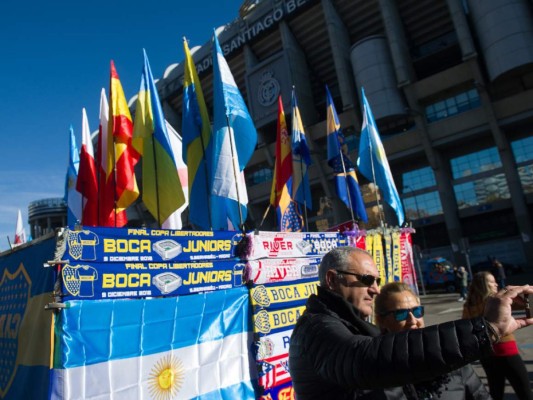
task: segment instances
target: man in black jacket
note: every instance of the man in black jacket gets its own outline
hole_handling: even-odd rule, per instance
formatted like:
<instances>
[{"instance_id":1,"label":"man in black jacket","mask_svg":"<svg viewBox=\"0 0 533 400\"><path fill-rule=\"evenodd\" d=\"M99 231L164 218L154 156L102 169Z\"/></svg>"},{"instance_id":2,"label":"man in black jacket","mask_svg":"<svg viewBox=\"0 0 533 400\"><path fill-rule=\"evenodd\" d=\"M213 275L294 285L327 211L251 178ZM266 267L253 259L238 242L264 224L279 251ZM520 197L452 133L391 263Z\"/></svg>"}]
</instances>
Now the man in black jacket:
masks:
<instances>
[{"instance_id":1,"label":"man in black jacket","mask_svg":"<svg viewBox=\"0 0 533 400\"><path fill-rule=\"evenodd\" d=\"M511 303L524 304L520 294L532 294L533 289L528 286L510 287L498 292L487 304L484 318L460 320L416 330L381 335L375 326L364 320L372 314L373 297L379 293L379 283L378 272L371 256L365 251L350 247L339 247L324 255L319 272L320 285L317 294L308 299L306 312L298 320L290 341L289 356L289 367L297 400L318 399L401 399L406 398L401 386L428 380L451 371L469 363L492 351L492 344L501 337L519 328L533 324L533 319L513 319L511 312Z\"/></svg>"}]
</instances>

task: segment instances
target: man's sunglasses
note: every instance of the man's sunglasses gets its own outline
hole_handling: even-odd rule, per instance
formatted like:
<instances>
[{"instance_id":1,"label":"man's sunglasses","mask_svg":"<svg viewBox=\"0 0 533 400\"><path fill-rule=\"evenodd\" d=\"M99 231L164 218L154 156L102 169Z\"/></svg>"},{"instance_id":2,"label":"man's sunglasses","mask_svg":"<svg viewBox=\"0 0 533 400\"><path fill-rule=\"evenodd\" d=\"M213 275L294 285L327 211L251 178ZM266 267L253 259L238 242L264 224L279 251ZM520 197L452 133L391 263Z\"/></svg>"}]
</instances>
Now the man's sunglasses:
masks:
<instances>
[{"instance_id":1,"label":"man's sunglasses","mask_svg":"<svg viewBox=\"0 0 533 400\"><path fill-rule=\"evenodd\" d=\"M386 316L390 314L394 314L395 320L399 322L404 321L408 318L409 313L411 312L415 318L420 318L424 316L424 306L421 305L410 309L401 309L390 311L383 313L379 314L382 316Z\"/></svg>"},{"instance_id":2,"label":"man's sunglasses","mask_svg":"<svg viewBox=\"0 0 533 400\"><path fill-rule=\"evenodd\" d=\"M380 277L376 277L372 275L363 274L359 274L352 272L344 270L334 270L339 274L343 274L355 276L358 280L366 286L370 287L371 286L376 282L378 286L379 286L381 282L381 278Z\"/></svg>"}]
</instances>

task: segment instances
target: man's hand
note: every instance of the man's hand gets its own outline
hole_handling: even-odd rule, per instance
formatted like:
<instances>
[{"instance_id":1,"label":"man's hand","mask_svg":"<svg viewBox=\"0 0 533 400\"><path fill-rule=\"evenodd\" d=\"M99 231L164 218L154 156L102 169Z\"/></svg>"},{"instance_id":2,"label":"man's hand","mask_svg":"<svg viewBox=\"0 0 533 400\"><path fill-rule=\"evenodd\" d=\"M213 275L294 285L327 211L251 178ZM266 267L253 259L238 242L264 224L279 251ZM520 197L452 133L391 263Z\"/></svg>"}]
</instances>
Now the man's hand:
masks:
<instances>
[{"instance_id":1,"label":"man's hand","mask_svg":"<svg viewBox=\"0 0 533 400\"><path fill-rule=\"evenodd\" d=\"M529 294L533 294L533 287L526 285L524 286L508 286L488 298L485 306L484 315L485 319L493 326L498 334L502 337L512 333L516 330L533 324L533 318L513 318L511 308L514 303L519 306L524 306L525 302L521 295Z\"/></svg>"}]
</instances>

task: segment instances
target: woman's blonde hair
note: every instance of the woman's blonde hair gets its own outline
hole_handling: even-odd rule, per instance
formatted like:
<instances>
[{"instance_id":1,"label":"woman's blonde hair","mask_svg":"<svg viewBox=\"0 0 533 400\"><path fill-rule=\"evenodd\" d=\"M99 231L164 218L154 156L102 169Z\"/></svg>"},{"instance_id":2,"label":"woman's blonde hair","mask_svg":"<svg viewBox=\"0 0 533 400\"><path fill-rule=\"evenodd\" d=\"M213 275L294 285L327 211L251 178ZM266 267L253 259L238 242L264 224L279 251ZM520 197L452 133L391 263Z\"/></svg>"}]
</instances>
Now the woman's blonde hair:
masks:
<instances>
[{"instance_id":1,"label":"woman's blonde hair","mask_svg":"<svg viewBox=\"0 0 533 400\"><path fill-rule=\"evenodd\" d=\"M490 272L484 271L475 273L474 275L468 291L467 299L465 303L465 307L474 307L484 303L489 296L491 295L491 291L489 287L487 282L487 278L492 275Z\"/></svg>"},{"instance_id":2,"label":"woman's blonde hair","mask_svg":"<svg viewBox=\"0 0 533 400\"><path fill-rule=\"evenodd\" d=\"M386 284L380 288L380 293L376 296L374 305L375 307L375 314L378 315L382 314L388 311L386 308L387 301L391 294L397 293L401 293L406 291L411 293L417 300L420 304L420 299L413 291L410 286L403 282L392 282Z\"/></svg>"}]
</instances>

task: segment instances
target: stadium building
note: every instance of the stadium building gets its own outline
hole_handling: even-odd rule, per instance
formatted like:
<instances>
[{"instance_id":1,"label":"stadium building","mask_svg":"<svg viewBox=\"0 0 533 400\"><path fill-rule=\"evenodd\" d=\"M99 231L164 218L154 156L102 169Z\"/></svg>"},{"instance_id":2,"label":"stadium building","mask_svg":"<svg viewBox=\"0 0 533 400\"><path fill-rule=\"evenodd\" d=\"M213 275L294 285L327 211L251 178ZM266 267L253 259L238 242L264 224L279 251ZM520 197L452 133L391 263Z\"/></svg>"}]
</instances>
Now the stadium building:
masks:
<instances>
[{"instance_id":1,"label":"stadium building","mask_svg":"<svg viewBox=\"0 0 533 400\"><path fill-rule=\"evenodd\" d=\"M361 122L361 90L363 86L377 122L395 181L406 211L406 217L417 231L413 239L426 256L443 255L462 263L468 253L472 262L485 260L487 256L495 256L507 262L533 266L532 218L533 207L533 23L531 1L523 0L265 0L245 2L235 20L217 30L222 49L258 129L258 146L245 172L250 200L248 226L258 228L269 202L272 178L277 114L277 95L282 95L289 127L291 91L294 84L314 163L310 169L314 209L307 213L311 230L323 230L350 219L348 210L336 197L330 168L326 159L326 105L325 84L330 88L353 161L357 159ZM168 66L158 86L166 117L177 130L181 131L182 93L184 62ZM208 107L212 111L212 69L210 39L202 47L190 44ZM383 206L388 224L396 224L395 216L377 196L373 185L359 175L370 220L362 229L379 226L378 207ZM276 229L275 217L272 211L261 229Z\"/></svg>"},{"instance_id":2,"label":"stadium building","mask_svg":"<svg viewBox=\"0 0 533 400\"><path fill-rule=\"evenodd\" d=\"M67 205L63 198L48 198L30 202L28 209L28 220L30 227L30 234L33 239L36 239L53 231L57 228L63 227L67 225Z\"/></svg>"}]
</instances>

